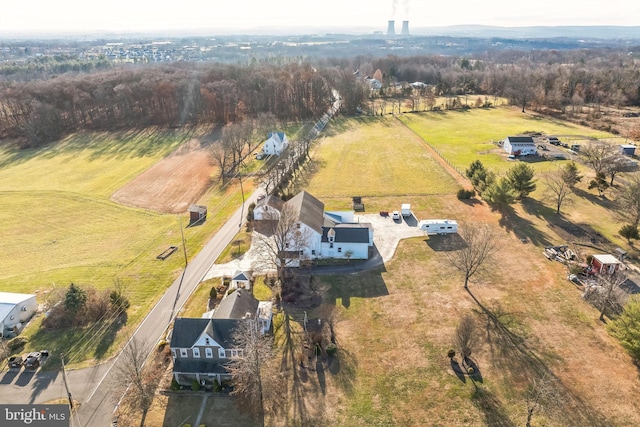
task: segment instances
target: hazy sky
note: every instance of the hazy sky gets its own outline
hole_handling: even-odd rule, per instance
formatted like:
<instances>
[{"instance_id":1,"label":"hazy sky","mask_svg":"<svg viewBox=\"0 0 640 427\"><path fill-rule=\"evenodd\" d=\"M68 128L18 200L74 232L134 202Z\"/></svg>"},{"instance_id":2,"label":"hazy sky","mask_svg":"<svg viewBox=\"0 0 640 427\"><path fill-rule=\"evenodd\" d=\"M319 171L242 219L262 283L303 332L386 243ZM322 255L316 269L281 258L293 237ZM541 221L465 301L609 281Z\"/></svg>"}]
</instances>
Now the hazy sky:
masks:
<instances>
[{"instance_id":1,"label":"hazy sky","mask_svg":"<svg viewBox=\"0 0 640 427\"><path fill-rule=\"evenodd\" d=\"M507 26L552 25L640 25L640 0L634 0L457 0L316 0L180 0L171 2L159 0L115 0L99 1L77 0L4 0L0 11L0 32L53 31L75 32L104 31L132 32L153 30L200 29L217 30L263 28L284 29L292 27L308 27L311 32L321 32L323 28L348 27L364 27L385 32L388 19L409 20L411 28L467 24Z\"/></svg>"}]
</instances>

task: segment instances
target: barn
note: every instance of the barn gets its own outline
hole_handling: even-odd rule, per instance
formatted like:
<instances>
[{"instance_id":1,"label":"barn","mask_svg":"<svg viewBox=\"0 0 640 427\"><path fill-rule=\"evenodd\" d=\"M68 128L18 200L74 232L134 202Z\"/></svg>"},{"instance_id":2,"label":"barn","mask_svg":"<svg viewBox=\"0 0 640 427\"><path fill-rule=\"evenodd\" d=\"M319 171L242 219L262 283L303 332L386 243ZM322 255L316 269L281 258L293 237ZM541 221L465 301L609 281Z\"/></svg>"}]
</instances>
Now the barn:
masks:
<instances>
[{"instance_id":1,"label":"barn","mask_svg":"<svg viewBox=\"0 0 640 427\"><path fill-rule=\"evenodd\" d=\"M189 208L190 221L190 225L198 222L205 222L207 215L207 206L193 204Z\"/></svg>"},{"instance_id":2,"label":"barn","mask_svg":"<svg viewBox=\"0 0 640 427\"><path fill-rule=\"evenodd\" d=\"M12 293L6 292L0 292L0 337L12 336L15 330L20 331L24 325L36 312L38 308L35 295L29 294Z\"/></svg>"},{"instance_id":3,"label":"barn","mask_svg":"<svg viewBox=\"0 0 640 427\"><path fill-rule=\"evenodd\" d=\"M518 156L537 155L537 151L535 143L531 136L508 136L503 142L503 148L508 154Z\"/></svg>"}]
</instances>

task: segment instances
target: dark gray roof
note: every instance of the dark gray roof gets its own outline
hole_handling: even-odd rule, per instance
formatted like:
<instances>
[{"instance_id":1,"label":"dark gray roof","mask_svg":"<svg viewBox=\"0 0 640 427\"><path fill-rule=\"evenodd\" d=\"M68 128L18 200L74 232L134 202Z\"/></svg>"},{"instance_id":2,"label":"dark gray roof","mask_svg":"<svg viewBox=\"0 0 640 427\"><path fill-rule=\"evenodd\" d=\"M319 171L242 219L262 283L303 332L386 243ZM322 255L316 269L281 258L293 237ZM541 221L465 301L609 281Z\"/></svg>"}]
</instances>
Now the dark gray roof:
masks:
<instances>
[{"instance_id":1,"label":"dark gray roof","mask_svg":"<svg viewBox=\"0 0 640 427\"><path fill-rule=\"evenodd\" d=\"M233 337L234 331L242 320L232 319L217 319L195 318L175 318L170 347L173 348L191 348L201 335L205 331L219 344L224 348L234 348Z\"/></svg>"},{"instance_id":2,"label":"dark gray roof","mask_svg":"<svg viewBox=\"0 0 640 427\"><path fill-rule=\"evenodd\" d=\"M342 224L334 227L323 227L322 232L322 242L328 242L327 234L329 230L333 228L335 235L334 241L337 243L369 243L369 227L364 226L367 224Z\"/></svg>"},{"instance_id":3,"label":"dark gray roof","mask_svg":"<svg viewBox=\"0 0 640 427\"><path fill-rule=\"evenodd\" d=\"M285 202L281 199L275 196L271 195L269 195L264 199L257 203L257 206L266 205L271 207L279 211L281 211L282 208Z\"/></svg>"},{"instance_id":4,"label":"dark gray roof","mask_svg":"<svg viewBox=\"0 0 640 427\"><path fill-rule=\"evenodd\" d=\"M291 207L296 214L298 220L317 232L322 234L322 226L324 222L324 204L306 191L302 191L285 203L286 205Z\"/></svg>"},{"instance_id":5,"label":"dark gray roof","mask_svg":"<svg viewBox=\"0 0 640 427\"><path fill-rule=\"evenodd\" d=\"M237 271L234 273L234 277L233 275L232 280L239 281L239 280L242 281L250 280L251 278L251 273L243 271Z\"/></svg>"},{"instance_id":6,"label":"dark gray roof","mask_svg":"<svg viewBox=\"0 0 640 427\"><path fill-rule=\"evenodd\" d=\"M174 362L173 372L186 374L197 373L227 374L228 373L227 369L216 360L203 358L203 359L176 358Z\"/></svg>"},{"instance_id":7,"label":"dark gray roof","mask_svg":"<svg viewBox=\"0 0 640 427\"><path fill-rule=\"evenodd\" d=\"M214 310L213 319L241 319L245 317L246 313L251 313L251 317L255 317L259 303L259 301L248 291L244 289L237 289L225 297Z\"/></svg>"},{"instance_id":8,"label":"dark gray roof","mask_svg":"<svg viewBox=\"0 0 640 427\"><path fill-rule=\"evenodd\" d=\"M529 143L533 144L534 142L533 138L529 136L510 136L506 138L508 139L510 143Z\"/></svg>"}]
</instances>

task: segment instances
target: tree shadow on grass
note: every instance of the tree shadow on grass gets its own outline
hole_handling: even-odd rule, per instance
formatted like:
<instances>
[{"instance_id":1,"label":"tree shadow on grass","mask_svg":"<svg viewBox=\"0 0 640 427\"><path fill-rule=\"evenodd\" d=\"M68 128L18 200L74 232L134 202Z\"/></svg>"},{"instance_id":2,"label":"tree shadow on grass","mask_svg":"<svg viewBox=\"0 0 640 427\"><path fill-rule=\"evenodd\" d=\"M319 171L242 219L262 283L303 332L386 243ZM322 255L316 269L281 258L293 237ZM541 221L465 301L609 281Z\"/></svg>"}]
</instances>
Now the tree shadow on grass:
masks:
<instances>
[{"instance_id":1,"label":"tree shadow on grass","mask_svg":"<svg viewBox=\"0 0 640 427\"><path fill-rule=\"evenodd\" d=\"M353 354L344 348L339 348L336 357L331 357L329 360L328 372L333 376L334 383L344 391L348 396L353 392L355 384L358 364L357 360Z\"/></svg>"},{"instance_id":2,"label":"tree shadow on grass","mask_svg":"<svg viewBox=\"0 0 640 427\"><path fill-rule=\"evenodd\" d=\"M501 217L498 224L507 231L515 234L517 238L524 242L529 241L538 246L547 246L551 244L549 235L539 230L532 221L518 216L512 207L507 207L501 210Z\"/></svg>"},{"instance_id":3,"label":"tree shadow on grass","mask_svg":"<svg viewBox=\"0 0 640 427\"><path fill-rule=\"evenodd\" d=\"M546 379L555 387L555 394L561 397L554 402L553 414L564 425L587 425L597 427L610 425L603 415L577 395L558 378L532 348L530 348L523 334L516 331L514 327L509 325L514 323L514 318L503 310L499 305L491 308L485 306L468 290L469 294L486 317L486 328L487 338L493 362L497 368L505 372L507 378L512 376L512 383L522 382L529 383Z\"/></svg>"},{"instance_id":4,"label":"tree shadow on grass","mask_svg":"<svg viewBox=\"0 0 640 427\"><path fill-rule=\"evenodd\" d=\"M500 401L492 392L485 388L476 388L471 398L472 403L481 411L484 416L485 425L495 427L516 427L516 425L509 417L506 410Z\"/></svg>"},{"instance_id":5,"label":"tree shadow on grass","mask_svg":"<svg viewBox=\"0 0 640 427\"><path fill-rule=\"evenodd\" d=\"M456 251L461 250L467 247L467 243L460 235L456 234L451 234L447 235L432 235L428 238L423 241L434 251L439 252L452 252Z\"/></svg>"},{"instance_id":6,"label":"tree shadow on grass","mask_svg":"<svg viewBox=\"0 0 640 427\"><path fill-rule=\"evenodd\" d=\"M100 339L97 345L94 353L94 357L99 360L104 358L108 351L111 347L116 339L117 333L120 329L126 325L128 317L126 312L111 323L106 325L106 328L99 329L100 333Z\"/></svg>"}]
</instances>

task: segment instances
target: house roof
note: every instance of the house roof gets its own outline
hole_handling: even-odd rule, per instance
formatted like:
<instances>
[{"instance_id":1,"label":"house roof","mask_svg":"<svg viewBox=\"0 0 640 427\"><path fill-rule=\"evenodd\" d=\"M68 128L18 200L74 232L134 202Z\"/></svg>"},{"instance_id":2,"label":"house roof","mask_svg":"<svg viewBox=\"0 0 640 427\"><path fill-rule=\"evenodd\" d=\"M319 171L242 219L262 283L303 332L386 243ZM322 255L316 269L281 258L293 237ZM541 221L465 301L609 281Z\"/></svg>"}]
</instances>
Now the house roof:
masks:
<instances>
[{"instance_id":1,"label":"house roof","mask_svg":"<svg viewBox=\"0 0 640 427\"><path fill-rule=\"evenodd\" d=\"M269 195L264 199L257 203L257 206L261 206L266 205L280 211L284 205L285 202L283 201L279 198L275 196L271 195Z\"/></svg>"},{"instance_id":2,"label":"house roof","mask_svg":"<svg viewBox=\"0 0 640 427\"><path fill-rule=\"evenodd\" d=\"M201 358L202 359L176 358L174 361L173 373L193 374L198 373L224 374L228 373L227 369L222 365L213 359Z\"/></svg>"},{"instance_id":3,"label":"house roof","mask_svg":"<svg viewBox=\"0 0 640 427\"><path fill-rule=\"evenodd\" d=\"M534 141L532 137L528 136L510 136L506 138L511 144L515 143L534 144Z\"/></svg>"},{"instance_id":4,"label":"house roof","mask_svg":"<svg viewBox=\"0 0 640 427\"><path fill-rule=\"evenodd\" d=\"M602 264L621 264L621 262L614 256L610 254L594 254L593 257L595 259Z\"/></svg>"},{"instance_id":5,"label":"house roof","mask_svg":"<svg viewBox=\"0 0 640 427\"><path fill-rule=\"evenodd\" d=\"M332 230L335 232L334 242L339 243L369 243L369 230L370 224L361 223L359 224L341 224L334 227L323 227L321 242L328 242L327 234Z\"/></svg>"},{"instance_id":6,"label":"house roof","mask_svg":"<svg viewBox=\"0 0 640 427\"><path fill-rule=\"evenodd\" d=\"M322 226L324 222L324 204L306 191L302 191L285 203L287 206L291 206L295 213L298 220L317 232L322 234Z\"/></svg>"},{"instance_id":7,"label":"house roof","mask_svg":"<svg viewBox=\"0 0 640 427\"><path fill-rule=\"evenodd\" d=\"M259 302L250 292L244 289L238 289L224 297L213 313L213 319L241 319L245 318L246 314L250 313L252 317L255 317L258 308Z\"/></svg>"},{"instance_id":8,"label":"house roof","mask_svg":"<svg viewBox=\"0 0 640 427\"><path fill-rule=\"evenodd\" d=\"M207 207L202 205L191 204L189 208L189 212L194 212L202 214L206 214L207 212Z\"/></svg>"},{"instance_id":9,"label":"house roof","mask_svg":"<svg viewBox=\"0 0 640 427\"><path fill-rule=\"evenodd\" d=\"M206 332L214 340L225 348L233 348L233 332L242 320L234 319L217 319L195 318L175 318L174 323L170 346L172 348L191 348L196 341Z\"/></svg>"},{"instance_id":10,"label":"house roof","mask_svg":"<svg viewBox=\"0 0 640 427\"><path fill-rule=\"evenodd\" d=\"M247 281L251 280L251 274L252 273L239 270L234 272L234 277L233 275L232 280L237 281Z\"/></svg>"},{"instance_id":11,"label":"house roof","mask_svg":"<svg viewBox=\"0 0 640 427\"><path fill-rule=\"evenodd\" d=\"M0 292L0 322L4 320L14 308L17 305L24 302L29 299L35 297L35 295L29 294L12 293L4 292Z\"/></svg>"},{"instance_id":12,"label":"house roof","mask_svg":"<svg viewBox=\"0 0 640 427\"><path fill-rule=\"evenodd\" d=\"M268 139L272 139L277 142L280 143L284 142L286 139L286 134L283 132L269 132L267 136Z\"/></svg>"}]
</instances>

